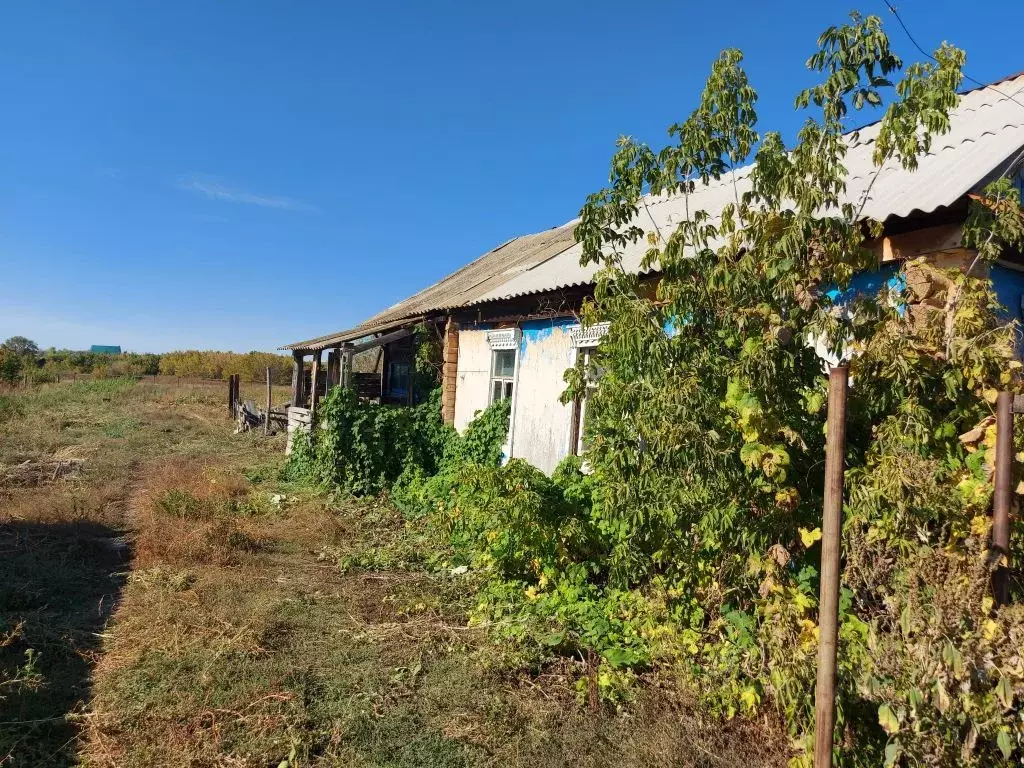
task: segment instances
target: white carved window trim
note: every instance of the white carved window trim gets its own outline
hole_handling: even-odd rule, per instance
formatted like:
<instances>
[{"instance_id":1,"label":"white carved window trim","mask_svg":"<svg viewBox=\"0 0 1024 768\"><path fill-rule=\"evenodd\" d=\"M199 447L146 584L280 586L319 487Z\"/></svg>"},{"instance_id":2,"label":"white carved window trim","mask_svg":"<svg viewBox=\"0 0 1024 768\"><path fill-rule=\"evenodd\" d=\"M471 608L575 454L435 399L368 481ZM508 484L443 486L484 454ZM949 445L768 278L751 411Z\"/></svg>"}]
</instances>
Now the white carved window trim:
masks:
<instances>
[{"instance_id":1,"label":"white carved window trim","mask_svg":"<svg viewBox=\"0 0 1024 768\"><path fill-rule=\"evenodd\" d=\"M502 329L492 330L487 332L487 340L491 350L516 350L520 347L521 331L517 328L504 328Z\"/></svg>"},{"instance_id":2,"label":"white carved window trim","mask_svg":"<svg viewBox=\"0 0 1024 768\"><path fill-rule=\"evenodd\" d=\"M570 327L569 332L573 347L577 349L597 346L602 338L607 334L609 327L609 322L604 322L585 327L578 325Z\"/></svg>"}]
</instances>

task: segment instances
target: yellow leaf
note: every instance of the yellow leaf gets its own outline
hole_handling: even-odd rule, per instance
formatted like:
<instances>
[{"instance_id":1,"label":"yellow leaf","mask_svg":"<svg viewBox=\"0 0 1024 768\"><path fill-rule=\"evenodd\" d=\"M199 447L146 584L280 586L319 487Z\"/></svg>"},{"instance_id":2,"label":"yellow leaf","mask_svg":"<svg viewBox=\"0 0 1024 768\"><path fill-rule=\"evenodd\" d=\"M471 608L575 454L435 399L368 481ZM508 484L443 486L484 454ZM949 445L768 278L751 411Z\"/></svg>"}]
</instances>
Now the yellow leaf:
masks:
<instances>
[{"instance_id":1,"label":"yellow leaf","mask_svg":"<svg viewBox=\"0 0 1024 768\"><path fill-rule=\"evenodd\" d=\"M878 710L878 715L879 723L886 732L891 735L899 731L900 727L900 723L898 717L887 704L882 704Z\"/></svg>"},{"instance_id":2,"label":"yellow leaf","mask_svg":"<svg viewBox=\"0 0 1024 768\"><path fill-rule=\"evenodd\" d=\"M990 403L995 403L997 399L998 395L998 391L994 389L990 388L984 390L982 394L985 400Z\"/></svg>"},{"instance_id":3,"label":"yellow leaf","mask_svg":"<svg viewBox=\"0 0 1024 768\"><path fill-rule=\"evenodd\" d=\"M814 622L807 619L801 619L799 623L801 628L800 637L800 642L802 646L807 647L812 646L817 644L819 636L819 630L817 626Z\"/></svg>"},{"instance_id":4,"label":"yellow leaf","mask_svg":"<svg viewBox=\"0 0 1024 768\"><path fill-rule=\"evenodd\" d=\"M812 530L808 530L804 528L800 528L799 533L801 541L805 548L809 548L816 542L822 538L822 533L820 528L816 528Z\"/></svg>"},{"instance_id":5,"label":"yellow leaf","mask_svg":"<svg viewBox=\"0 0 1024 768\"><path fill-rule=\"evenodd\" d=\"M997 622L991 619L987 619L984 623L982 633L985 640L990 641L993 639L999 630L999 626Z\"/></svg>"},{"instance_id":6,"label":"yellow leaf","mask_svg":"<svg viewBox=\"0 0 1024 768\"><path fill-rule=\"evenodd\" d=\"M754 710L760 699L755 689L751 687L747 687L741 692L740 697L741 703L748 712Z\"/></svg>"},{"instance_id":7,"label":"yellow leaf","mask_svg":"<svg viewBox=\"0 0 1024 768\"><path fill-rule=\"evenodd\" d=\"M984 536L988 534L990 523L989 518L983 515L979 515L972 518L970 526L971 533L976 536Z\"/></svg>"}]
</instances>

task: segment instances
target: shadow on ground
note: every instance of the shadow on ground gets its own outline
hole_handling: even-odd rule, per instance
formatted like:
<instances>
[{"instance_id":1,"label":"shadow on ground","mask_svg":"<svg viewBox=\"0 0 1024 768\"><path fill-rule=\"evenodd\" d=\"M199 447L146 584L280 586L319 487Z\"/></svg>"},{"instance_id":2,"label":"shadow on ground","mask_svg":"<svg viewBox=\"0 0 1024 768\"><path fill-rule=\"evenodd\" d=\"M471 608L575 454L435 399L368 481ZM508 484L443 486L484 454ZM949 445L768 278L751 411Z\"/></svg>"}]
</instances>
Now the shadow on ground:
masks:
<instances>
[{"instance_id":1,"label":"shadow on ground","mask_svg":"<svg viewBox=\"0 0 1024 768\"><path fill-rule=\"evenodd\" d=\"M100 636L121 594L130 553L118 530L93 522L33 523L16 521L0 524L0 698L0 766L68 766L76 764L77 729L73 719L90 697L90 674L99 650Z\"/></svg>"}]
</instances>

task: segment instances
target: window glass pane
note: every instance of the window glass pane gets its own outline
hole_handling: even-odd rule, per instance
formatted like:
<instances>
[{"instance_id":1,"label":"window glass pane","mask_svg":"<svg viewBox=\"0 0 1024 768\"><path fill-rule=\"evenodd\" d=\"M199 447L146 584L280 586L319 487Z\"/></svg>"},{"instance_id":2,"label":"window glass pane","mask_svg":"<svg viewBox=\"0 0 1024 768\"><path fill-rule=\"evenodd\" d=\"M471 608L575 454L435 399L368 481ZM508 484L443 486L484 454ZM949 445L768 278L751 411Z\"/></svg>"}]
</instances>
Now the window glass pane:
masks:
<instances>
[{"instance_id":1,"label":"window glass pane","mask_svg":"<svg viewBox=\"0 0 1024 768\"><path fill-rule=\"evenodd\" d=\"M502 381L496 380L492 382L491 402L495 402L502 399Z\"/></svg>"},{"instance_id":2,"label":"window glass pane","mask_svg":"<svg viewBox=\"0 0 1024 768\"><path fill-rule=\"evenodd\" d=\"M408 394L408 388L410 367L408 363L397 362L393 362L389 364L388 387L388 394L400 396Z\"/></svg>"},{"instance_id":3,"label":"window glass pane","mask_svg":"<svg viewBox=\"0 0 1024 768\"><path fill-rule=\"evenodd\" d=\"M493 362L494 369L492 375L496 377L511 377L514 375L515 357L515 350L497 350L493 353L494 357Z\"/></svg>"},{"instance_id":4,"label":"window glass pane","mask_svg":"<svg viewBox=\"0 0 1024 768\"><path fill-rule=\"evenodd\" d=\"M504 381L504 398L511 398L513 389L513 381Z\"/></svg>"}]
</instances>

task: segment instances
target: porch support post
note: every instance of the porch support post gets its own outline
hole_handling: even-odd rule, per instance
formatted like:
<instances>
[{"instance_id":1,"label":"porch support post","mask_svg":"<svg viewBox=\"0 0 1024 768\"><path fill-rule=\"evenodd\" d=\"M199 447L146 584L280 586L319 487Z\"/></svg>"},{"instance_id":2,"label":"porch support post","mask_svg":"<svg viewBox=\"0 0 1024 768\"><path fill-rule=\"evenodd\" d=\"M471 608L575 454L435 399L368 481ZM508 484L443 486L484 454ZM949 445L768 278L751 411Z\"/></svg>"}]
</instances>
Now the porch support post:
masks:
<instances>
[{"instance_id":1,"label":"porch support post","mask_svg":"<svg viewBox=\"0 0 1024 768\"><path fill-rule=\"evenodd\" d=\"M318 382L321 365L322 354L322 350L313 351L311 377L310 409L311 429L315 420L319 397L319 389Z\"/></svg>"},{"instance_id":2,"label":"porch support post","mask_svg":"<svg viewBox=\"0 0 1024 768\"><path fill-rule=\"evenodd\" d=\"M304 396L303 390L304 356L300 351L292 351L293 363L293 372L291 390L292 407L302 407Z\"/></svg>"},{"instance_id":3,"label":"porch support post","mask_svg":"<svg viewBox=\"0 0 1024 768\"><path fill-rule=\"evenodd\" d=\"M343 387L351 387L354 385L352 373L354 352L352 343L347 343L341 348L340 371L340 381Z\"/></svg>"},{"instance_id":4,"label":"porch support post","mask_svg":"<svg viewBox=\"0 0 1024 768\"><path fill-rule=\"evenodd\" d=\"M327 365L327 370L325 394L338 384L339 362L339 349L333 349L328 352Z\"/></svg>"}]
</instances>

